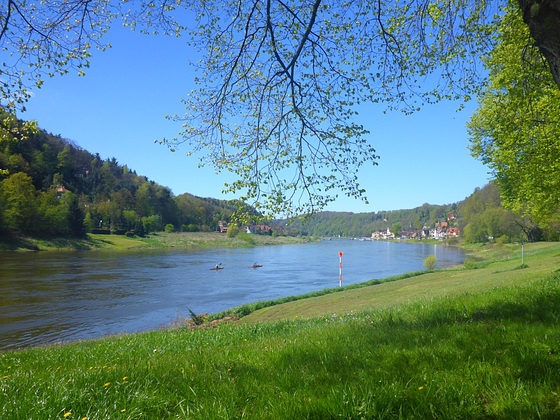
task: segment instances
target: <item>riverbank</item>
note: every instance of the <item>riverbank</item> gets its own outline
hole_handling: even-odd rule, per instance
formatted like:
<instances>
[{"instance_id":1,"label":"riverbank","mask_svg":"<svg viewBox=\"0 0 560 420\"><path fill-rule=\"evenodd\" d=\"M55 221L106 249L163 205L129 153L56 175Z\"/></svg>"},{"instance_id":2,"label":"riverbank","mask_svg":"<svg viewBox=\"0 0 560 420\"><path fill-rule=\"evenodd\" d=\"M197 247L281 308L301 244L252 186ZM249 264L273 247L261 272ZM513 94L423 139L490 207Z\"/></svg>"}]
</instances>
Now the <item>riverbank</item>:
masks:
<instances>
[{"instance_id":1,"label":"riverbank","mask_svg":"<svg viewBox=\"0 0 560 420\"><path fill-rule=\"evenodd\" d=\"M535 418L559 418L560 410L558 395L560 388L560 244L526 244L525 266L521 266L519 246L485 249L486 260L478 254L469 268L430 272L272 307L285 313L276 321L262 322L270 317L264 309L251 313L252 318L211 328L192 329L184 327L0 354L0 408L6 419L27 418L68 418L72 419L117 418L138 419L161 418L247 418L252 419L295 418Z\"/></svg>"},{"instance_id":2,"label":"riverbank","mask_svg":"<svg viewBox=\"0 0 560 420\"><path fill-rule=\"evenodd\" d=\"M159 248L194 249L245 247L269 245L297 244L307 242L311 239L292 237L240 234L232 239L226 235L215 232L177 232L171 233L159 232L142 237L129 237L122 235L112 235L88 234L85 239L65 238L34 238L23 236L9 235L0 237L0 251L43 251L92 250L107 250L114 251L134 249L154 249Z\"/></svg>"}]
</instances>

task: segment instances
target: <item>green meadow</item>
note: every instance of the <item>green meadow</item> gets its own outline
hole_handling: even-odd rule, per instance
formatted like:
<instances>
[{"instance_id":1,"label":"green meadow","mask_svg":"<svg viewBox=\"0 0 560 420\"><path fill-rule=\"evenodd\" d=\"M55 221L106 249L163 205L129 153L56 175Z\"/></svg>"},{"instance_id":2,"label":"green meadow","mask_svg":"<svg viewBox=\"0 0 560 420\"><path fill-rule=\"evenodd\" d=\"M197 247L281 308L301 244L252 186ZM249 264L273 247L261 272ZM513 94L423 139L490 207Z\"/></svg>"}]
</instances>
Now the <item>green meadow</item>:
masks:
<instances>
[{"instance_id":1,"label":"green meadow","mask_svg":"<svg viewBox=\"0 0 560 420\"><path fill-rule=\"evenodd\" d=\"M170 233L158 232L142 237L129 237L120 235L87 234L86 238L82 239L68 238L41 238L12 235L0 237L0 251L36 251L101 250L120 251L132 249L155 249L159 248L178 249L195 249L245 247L265 245L290 244L309 242L309 239L280 236L275 237L263 235L252 235L241 233L231 238L216 232L176 232Z\"/></svg>"},{"instance_id":2,"label":"green meadow","mask_svg":"<svg viewBox=\"0 0 560 420\"><path fill-rule=\"evenodd\" d=\"M525 265L521 266L520 245L479 249L463 267L396 277L300 297L240 307L241 320L204 328L184 325L163 330L12 352L0 353L0 411L3 419L380 419L560 419L560 244L539 243L526 246Z\"/></svg>"}]
</instances>

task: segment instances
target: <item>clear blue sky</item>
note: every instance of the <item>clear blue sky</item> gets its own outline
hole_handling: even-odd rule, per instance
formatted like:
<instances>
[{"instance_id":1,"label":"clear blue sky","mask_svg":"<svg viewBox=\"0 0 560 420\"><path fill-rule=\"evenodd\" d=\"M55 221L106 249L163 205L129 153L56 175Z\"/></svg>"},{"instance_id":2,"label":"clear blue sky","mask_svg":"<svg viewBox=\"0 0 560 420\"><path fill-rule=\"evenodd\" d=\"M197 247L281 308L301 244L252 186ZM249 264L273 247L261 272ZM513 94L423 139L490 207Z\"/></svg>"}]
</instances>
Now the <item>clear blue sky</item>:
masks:
<instances>
[{"instance_id":1,"label":"clear blue sky","mask_svg":"<svg viewBox=\"0 0 560 420\"><path fill-rule=\"evenodd\" d=\"M35 90L26 111L18 116L24 120L37 120L41 128L70 140L92 153L99 153L103 159L115 157L119 162L154 181L171 189L176 196L185 192L204 197L232 198L221 193L225 181L230 180L227 173L215 174L212 167L198 168L197 156L186 157L186 149L172 153L164 146L154 143L155 139L177 136L181 125L165 119L165 115L184 114L180 98L195 88L193 80L194 74L188 63L195 52L186 45L185 39L134 33L116 26L105 38L114 47L104 52L95 52L85 76L81 77L71 74L46 80L43 89ZM424 203L445 204L460 201L488 182L488 169L469 155L465 124L477 104L471 102L465 110L457 113L455 104L441 104L430 106L409 117L396 112L384 115L374 111L363 114L360 122L371 131L371 143L381 157L378 167L363 167L359 174L361 187L366 188L369 204L343 196L327 210L365 212L414 208Z\"/></svg>"}]
</instances>

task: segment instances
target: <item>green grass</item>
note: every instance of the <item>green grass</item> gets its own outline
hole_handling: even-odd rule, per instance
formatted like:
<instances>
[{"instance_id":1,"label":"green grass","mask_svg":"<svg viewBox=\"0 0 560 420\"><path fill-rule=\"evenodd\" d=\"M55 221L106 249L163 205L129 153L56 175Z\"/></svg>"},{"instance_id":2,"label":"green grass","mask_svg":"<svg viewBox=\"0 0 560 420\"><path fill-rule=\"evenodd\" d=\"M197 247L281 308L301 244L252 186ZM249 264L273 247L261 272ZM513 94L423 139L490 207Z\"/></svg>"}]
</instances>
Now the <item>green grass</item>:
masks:
<instances>
[{"instance_id":1,"label":"green grass","mask_svg":"<svg viewBox=\"0 0 560 420\"><path fill-rule=\"evenodd\" d=\"M123 235L112 235L90 234L84 239L62 238L35 238L13 235L5 235L0 237L0 251L39 251L62 250L105 250L118 251L132 249L150 249L163 248L190 249L246 247L262 245L293 244L307 242L307 239L288 237L273 237L261 235L251 235L243 233L234 238L230 238L225 235L214 232L181 232L173 233L157 232L143 238L137 237L127 237Z\"/></svg>"},{"instance_id":2,"label":"green grass","mask_svg":"<svg viewBox=\"0 0 560 420\"><path fill-rule=\"evenodd\" d=\"M252 323L221 324L213 329L172 329L0 354L0 410L3 419L58 419L69 413L69 419L223 419L335 419L405 418L416 419L501 419L560 418L560 248L558 244L531 247L526 255L527 268L515 269L521 264L514 253L482 268L438 271L279 305L252 312ZM275 322L256 322L259 311L283 308L287 316ZM305 319L290 307L298 303L314 306L315 318ZM317 305L314 300L330 301Z\"/></svg>"}]
</instances>

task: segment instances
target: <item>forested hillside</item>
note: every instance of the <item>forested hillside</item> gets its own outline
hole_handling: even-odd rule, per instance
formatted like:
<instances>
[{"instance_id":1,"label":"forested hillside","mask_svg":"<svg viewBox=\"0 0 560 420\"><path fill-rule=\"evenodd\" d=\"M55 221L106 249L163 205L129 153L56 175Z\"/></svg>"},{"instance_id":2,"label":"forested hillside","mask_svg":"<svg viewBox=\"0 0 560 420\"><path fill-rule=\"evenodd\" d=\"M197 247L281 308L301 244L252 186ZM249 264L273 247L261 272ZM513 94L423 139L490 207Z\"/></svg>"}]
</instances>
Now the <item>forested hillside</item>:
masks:
<instances>
[{"instance_id":1,"label":"forested hillside","mask_svg":"<svg viewBox=\"0 0 560 420\"><path fill-rule=\"evenodd\" d=\"M218 220L227 220L236 208L233 203L215 199L199 198L187 193L176 197L168 188L161 186L112 159L104 159L81 148L72 142L23 122L6 113L0 113L0 232L20 232L33 235L54 236L82 236L88 231L123 233L129 231L141 234L164 229L169 223L177 230L215 230Z\"/></svg>"},{"instance_id":2,"label":"forested hillside","mask_svg":"<svg viewBox=\"0 0 560 420\"><path fill-rule=\"evenodd\" d=\"M112 159L104 159L87 151L70 141L35 128L3 112L0 116L0 232L18 232L42 236L83 236L86 232L119 233L132 232L139 235L168 228L185 231L214 231L219 220L229 222L232 214L237 208L235 203L211 198L200 198L187 193L175 197L169 189L154 182ZM558 221L539 226L528 217L522 218L503 207L498 185L491 183L460 202L444 205L425 204L410 210L383 211L374 213L321 212L307 220L290 223L286 220L276 221L274 229L277 233L323 237L368 237L374 232L389 229L397 233L435 227L437 223L446 222L460 229L460 235L468 242L483 242L499 238L503 241L519 240L522 231L528 240L558 240L560 228Z\"/></svg>"},{"instance_id":3,"label":"forested hillside","mask_svg":"<svg viewBox=\"0 0 560 420\"><path fill-rule=\"evenodd\" d=\"M372 232L389 228L398 231L409 229L421 229L425 226L433 226L435 222L446 217L456 211L457 205L436 205L424 204L423 206L408 210L401 210L364 213L338 212L322 212L306 221L297 221L287 226L288 231L296 231L303 235L324 236L360 237L370 236ZM287 223L287 221L281 221L279 225Z\"/></svg>"},{"instance_id":4,"label":"forested hillside","mask_svg":"<svg viewBox=\"0 0 560 420\"><path fill-rule=\"evenodd\" d=\"M513 241L520 240L522 231L527 240L535 241L542 240L559 240L560 226L558 222L539 226L528 217L522 218L503 207L499 187L492 182L481 189L477 188L469 197L457 203L442 205L425 204L414 209L363 213L339 212L322 212L304 221L296 221L290 224L285 220L278 220L275 230L294 235L298 234L321 237L368 237L374 232L389 229L397 235L404 231L410 231L435 228L437 223L447 222L451 226L459 228L460 236L470 243L492 241L490 240Z\"/></svg>"}]
</instances>

